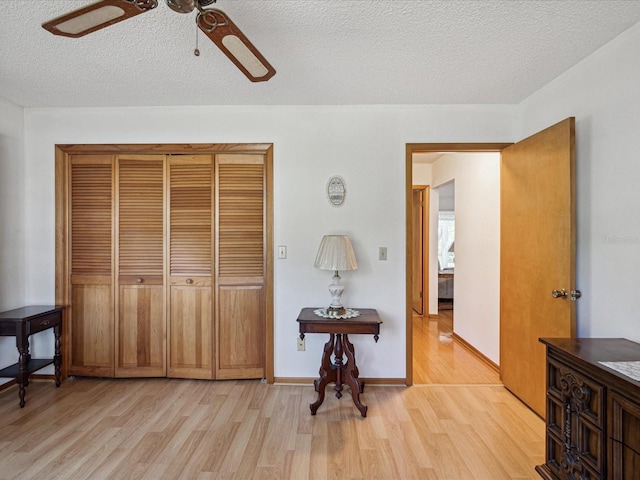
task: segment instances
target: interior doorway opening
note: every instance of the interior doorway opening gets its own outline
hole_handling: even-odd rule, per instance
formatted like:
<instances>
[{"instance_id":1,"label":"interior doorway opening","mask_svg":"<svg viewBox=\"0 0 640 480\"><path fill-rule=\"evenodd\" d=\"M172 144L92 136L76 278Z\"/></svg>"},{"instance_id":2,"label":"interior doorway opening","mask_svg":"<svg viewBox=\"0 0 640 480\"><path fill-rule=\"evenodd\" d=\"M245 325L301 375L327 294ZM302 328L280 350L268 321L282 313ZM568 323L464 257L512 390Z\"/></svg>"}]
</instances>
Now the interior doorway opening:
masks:
<instances>
[{"instance_id":1,"label":"interior doorway opening","mask_svg":"<svg viewBox=\"0 0 640 480\"><path fill-rule=\"evenodd\" d=\"M467 324L461 322L459 334L454 327L453 299L456 298L456 314L458 307L458 292L469 291L469 279L475 276L469 272L475 268L485 243L496 244L497 250L491 254L496 257L491 275L495 281L494 302L490 309L497 325L499 302L498 286L499 272L499 222L494 219L499 219L499 167L500 151L506 144L409 144L407 148L407 198L411 198L416 184L431 186L429 216L425 223L429 226L428 268L428 289L424 315L416 315L414 308L407 308L407 384L418 383L499 383L498 367L482 355L482 351L474 349L473 333L469 342L465 342ZM492 166L487 171L493 170L496 177L495 188L493 220L486 222L495 237L487 242L468 233L478 227L473 222L485 222L485 214L462 216L462 225L466 225L467 238L459 237L458 218L458 181L452 172L469 167L469 172L462 183L462 192L467 194L467 198L462 197L462 203L474 202L472 196L481 181L485 172L480 172L469 154L487 155L493 151ZM468 305L477 306L478 300L471 297L466 303L462 302L462 318L475 320L483 315L470 315ZM457 284L458 262L469 260L466 275L464 268L460 290ZM444 163L450 156L455 167L439 167L437 175L432 175L434 161ZM407 251L407 266L413 260L416 242L407 242L411 251ZM414 238L416 223L407 221L407 238ZM407 219L414 215L413 210L408 209ZM414 288L413 281L417 276L412 275L410 288ZM484 284L481 273L479 284ZM441 206L440 195L441 191L443 200ZM443 225L438 221L443 216ZM452 371L455 365L459 371Z\"/></svg>"},{"instance_id":2,"label":"interior doorway opening","mask_svg":"<svg viewBox=\"0 0 640 480\"><path fill-rule=\"evenodd\" d=\"M539 338L573 338L576 331L576 310L574 301L563 302L554 294L562 285L565 291L576 292L576 187L575 117L570 117L512 144L406 144L406 171L407 187L413 183L413 158L417 153L458 152L498 152L499 183L498 190L498 208L499 240L492 243L498 248L498 312L491 332L484 325L467 345L497 371L504 386L540 415L544 416L546 396L546 373L545 350ZM413 384L413 323L407 303L407 385ZM459 265L465 265L462 238L472 238L462 233L461 222L456 227L456 256L460 260L456 269L456 291L459 283ZM456 306L456 328L463 336L469 332L460 330L460 301ZM412 256L411 242L407 242L407 266ZM473 213L478 219L485 220L486 212L480 215L474 205ZM407 220L407 239L412 235L412 224ZM474 170L474 176L482 177L483 170ZM407 298L411 287L411 279L408 275ZM481 241L474 240L474 246L482 245ZM457 209L458 216L464 209Z\"/></svg>"}]
</instances>

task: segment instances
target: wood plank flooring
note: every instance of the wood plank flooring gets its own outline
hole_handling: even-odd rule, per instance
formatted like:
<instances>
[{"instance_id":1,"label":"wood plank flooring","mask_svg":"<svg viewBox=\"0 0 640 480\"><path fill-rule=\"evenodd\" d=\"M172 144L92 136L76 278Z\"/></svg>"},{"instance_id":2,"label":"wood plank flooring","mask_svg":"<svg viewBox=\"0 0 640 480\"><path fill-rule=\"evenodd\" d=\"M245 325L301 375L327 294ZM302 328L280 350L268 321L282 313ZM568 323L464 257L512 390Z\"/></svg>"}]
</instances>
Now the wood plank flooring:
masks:
<instances>
[{"instance_id":1,"label":"wood plank flooring","mask_svg":"<svg viewBox=\"0 0 640 480\"><path fill-rule=\"evenodd\" d=\"M368 385L361 397L369 408L367 418L363 420L348 394L338 401L329 385L325 401L315 417L310 415L309 406L316 398L313 386L271 385L258 381L209 381L162 379L70 379L57 390L50 381L33 381L28 388L26 407L19 409L16 385L0 392L0 480L168 479L203 480L321 479L386 480L424 479L459 480L512 480L539 479L533 468L544 461L544 422L499 384L498 374L463 347L445 338L451 331L451 316L444 312L439 320L414 318L414 343L415 366L414 381L424 384L408 388Z\"/></svg>"},{"instance_id":2,"label":"wood plank flooring","mask_svg":"<svg viewBox=\"0 0 640 480\"><path fill-rule=\"evenodd\" d=\"M499 374L461 344L453 338L453 320L454 310L440 310L437 319L413 315L413 364L414 384L500 384Z\"/></svg>"},{"instance_id":3,"label":"wood plank flooring","mask_svg":"<svg viewBox=\"0 0 640 480\"><path fill-rule=\"evenodd\" d=\"M339 400L329 392L316 416L310 416L309 405L316 397L312 386L270 385L257 381L207 381L164 379L107 380L75 378L56 389L50 381L35 381L28 387L26 407L19 409L16 386L0 392L0 479L8 479L285 479L537 479L533 466L543 462L545 423L501 386L447 386L399 387L367 386L362 397L369 408L367 419L362 419L347 394Z\"/></svg>"}]
</instances>

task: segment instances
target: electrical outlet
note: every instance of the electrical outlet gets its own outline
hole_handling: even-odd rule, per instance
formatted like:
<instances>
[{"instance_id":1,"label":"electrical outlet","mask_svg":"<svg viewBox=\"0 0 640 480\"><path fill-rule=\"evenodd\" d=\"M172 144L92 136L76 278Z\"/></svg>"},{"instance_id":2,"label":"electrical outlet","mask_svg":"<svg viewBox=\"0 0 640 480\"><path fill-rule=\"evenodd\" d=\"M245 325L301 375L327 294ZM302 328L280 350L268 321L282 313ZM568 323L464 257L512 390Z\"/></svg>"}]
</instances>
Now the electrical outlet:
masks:
<instances>
[{"instance_id":1,"label":"electrical outlet","mask_svg":"<svg viewBox=\"0 0 640 480\"><path fill-rule=\"evenodd\" d=\"M287 257L287 247L285 246L278 246L278 258L281 259L286 259Z\"/></svg>"},{"instance_id":2,"label":"electrical outlet","mask_svg":"<svg viewBox=\"0 0 640 480\"><path fill-rule=\"evenodd\" d=\"M305 351L305 339L303 338L298 337L297 340L297 350L300 351Z\"/></svg>"},{"instance_id":3,"label":"electrical outlet","mask_svg":"<svg viewBox=\"0 0 640 480\"><path fill-rule=\"evenodd\" d=\"M387 247L379 247L379 260L384 261L388 260L387 259Z\"/></svg>"}]
</instances>

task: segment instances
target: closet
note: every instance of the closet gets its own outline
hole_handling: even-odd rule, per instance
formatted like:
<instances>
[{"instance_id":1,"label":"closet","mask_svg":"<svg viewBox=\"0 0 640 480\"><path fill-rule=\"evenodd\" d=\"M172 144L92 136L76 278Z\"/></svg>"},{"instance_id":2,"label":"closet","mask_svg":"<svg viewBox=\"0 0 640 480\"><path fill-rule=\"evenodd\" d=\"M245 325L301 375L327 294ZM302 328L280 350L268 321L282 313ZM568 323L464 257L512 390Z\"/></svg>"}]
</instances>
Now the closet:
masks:
<instances>
[{"instance_id":1,"label":"closet","mask_svg":"<svg viewBox=\"0 0 640 480\"><path fill-rule=\"evenodd\" d=\"M166 377L206 379L269 378L267 355L272 348L268 331L272 322L270 237L271 201L271 145L249 145L159 146L135 146L128 152L126 146L57 146L56 165L56 298L67 307L66 327L63 331L63 359L68 375L112 377Z\"/></svg>"}]
</instances>

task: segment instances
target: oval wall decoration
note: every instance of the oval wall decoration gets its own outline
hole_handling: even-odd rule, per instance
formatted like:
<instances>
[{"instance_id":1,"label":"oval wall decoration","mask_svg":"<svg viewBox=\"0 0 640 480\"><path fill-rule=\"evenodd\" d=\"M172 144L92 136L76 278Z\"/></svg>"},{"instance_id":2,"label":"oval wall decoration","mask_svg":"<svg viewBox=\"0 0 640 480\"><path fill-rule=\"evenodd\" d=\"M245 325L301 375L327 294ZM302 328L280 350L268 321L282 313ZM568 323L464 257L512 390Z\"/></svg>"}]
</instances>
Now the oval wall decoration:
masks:
<instances>
[{"instance_id":1,"label":"oval wall decoration","mask_svg":"<svg viewBox=\"0 0 640 480\"><path fill-rule=\"evenodd\" d=\"M346 194L346 186L343 178L339 176L332 176L329 180L327 184L327 194L329 202L334 206L337 207L341 206L344 202Z\"/></svg>"}]
</instances>

